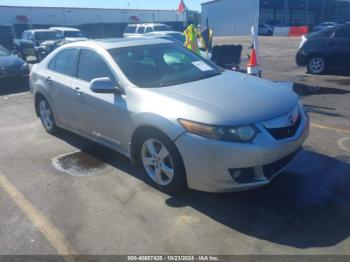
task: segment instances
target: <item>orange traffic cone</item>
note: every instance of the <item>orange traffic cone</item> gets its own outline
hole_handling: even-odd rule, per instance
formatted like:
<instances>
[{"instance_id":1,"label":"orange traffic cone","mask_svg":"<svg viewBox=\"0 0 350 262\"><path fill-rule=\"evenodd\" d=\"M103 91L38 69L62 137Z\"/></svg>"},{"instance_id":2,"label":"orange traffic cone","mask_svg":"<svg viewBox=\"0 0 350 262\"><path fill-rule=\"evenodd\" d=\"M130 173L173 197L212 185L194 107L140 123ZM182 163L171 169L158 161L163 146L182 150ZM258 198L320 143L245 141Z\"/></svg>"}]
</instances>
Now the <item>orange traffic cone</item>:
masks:
<instances>
[{"instance_id":1,"label":"orange traffic cone","mask_svg":"<svg viewBox=\"0 0 350 262\"><path fill-rule=\"evenodd\" d=\"M261 77L261 71L259 65L257 63L257 57L256 52L254 46L253 48L252 46L251 51L249 62L247 65L247 74L255 76Z\"/></svg>"}]
</instances>

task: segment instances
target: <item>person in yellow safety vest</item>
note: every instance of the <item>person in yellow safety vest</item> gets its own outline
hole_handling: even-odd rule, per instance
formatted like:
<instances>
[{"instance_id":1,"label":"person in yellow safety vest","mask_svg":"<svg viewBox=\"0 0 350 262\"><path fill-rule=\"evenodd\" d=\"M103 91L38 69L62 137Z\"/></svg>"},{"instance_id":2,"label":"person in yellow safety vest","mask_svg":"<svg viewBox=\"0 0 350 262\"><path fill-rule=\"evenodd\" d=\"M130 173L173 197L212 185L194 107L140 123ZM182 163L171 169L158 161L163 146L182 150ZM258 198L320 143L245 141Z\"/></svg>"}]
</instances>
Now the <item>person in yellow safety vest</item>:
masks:
<instances>
[{"instance_id":1,"label":"person in yellow safety vest","mask_svg":"<svg viewBox=\"0 0 350 262\"><path fill-rule=\"evenodd\" d=\"M197 28L192 24L185 29L184 33L186 37L185 47L189 49L198 54L200 54L200 49L199 51L197 39L198 33Z\"/></svg>"}]
</instances>

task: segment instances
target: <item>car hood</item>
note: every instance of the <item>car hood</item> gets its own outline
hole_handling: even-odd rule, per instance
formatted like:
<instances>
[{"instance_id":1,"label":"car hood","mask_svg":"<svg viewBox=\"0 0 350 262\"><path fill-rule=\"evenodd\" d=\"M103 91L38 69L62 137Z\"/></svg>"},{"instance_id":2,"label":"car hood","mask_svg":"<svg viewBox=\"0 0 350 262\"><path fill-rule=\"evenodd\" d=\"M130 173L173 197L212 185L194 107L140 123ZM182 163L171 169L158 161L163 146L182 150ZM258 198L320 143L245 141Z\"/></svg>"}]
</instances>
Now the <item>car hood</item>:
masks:
<instances>
[{"instance_id":1,"label":"car hood","mask_svg":"<svg viewBox=\"0 0 350 262\"><path fill-rule=\"evenodd\" d=\"M155 88L150 92L155 92L170 99L172 101L176 100L176 103L166 103L167 105L175 107L177 117L215 125L219 124L228 125L241 125L258 123L275 118L288 113L294 109L298 102L298 98L296 94L284 87L267 80L230 71L225 71L219 76L180 85L161 88Z\"/></svg>"},{"instance_id":2,"label":"car hood","mask_svg":"<svg viewBox=\"0 0 350 262\"><path fill-rule=\"evenodd\" d=\"M24 61L18 58L18 57L14 55L11 55L7 56L0 56L0 68L4 67L7 68L16 66L20 66L24 64Z\"/></svg>"}]
</instances>

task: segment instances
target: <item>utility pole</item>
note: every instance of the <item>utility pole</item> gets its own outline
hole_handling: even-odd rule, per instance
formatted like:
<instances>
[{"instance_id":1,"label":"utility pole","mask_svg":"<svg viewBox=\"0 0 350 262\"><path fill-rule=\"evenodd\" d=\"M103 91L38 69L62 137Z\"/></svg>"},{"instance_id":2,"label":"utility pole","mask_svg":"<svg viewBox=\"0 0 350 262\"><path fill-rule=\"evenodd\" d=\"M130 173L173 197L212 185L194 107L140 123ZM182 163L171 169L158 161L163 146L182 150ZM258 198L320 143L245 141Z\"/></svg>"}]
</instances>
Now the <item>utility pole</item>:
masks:
<instances>
[{"instance_id":1,"label":"utility pole","mask_svg":"<svg viewBox=\"0 0 350 262\"><path fill-rule=\"evenodd\" d=\"M288 0L285 0L284 3L285 3L284 8L284 25L287 26L288 14Z\"/></svg>"},{"instance_id":2,"label":"utility pole","mask_svg":"<svg viewBox=\"0 0 350 262\"><path fill-rule=\"evenodd\" d=\"M309 8L309 0L305 0L305 8L304 12L305 10L304 15L304 25L307 25L308 12Z\"/></svg>"},{"instance_id":3,"label":"utility pole","mask_svg":"<svg viewBox=\"0 0 350 262\"><path fill-rule=\"evenodd\" d=\"M326 5L326 1L328 0L323 0L322 7L321 17L321 21L319 22L324 22L325 20Z\"/></svg>"}]
</instances>

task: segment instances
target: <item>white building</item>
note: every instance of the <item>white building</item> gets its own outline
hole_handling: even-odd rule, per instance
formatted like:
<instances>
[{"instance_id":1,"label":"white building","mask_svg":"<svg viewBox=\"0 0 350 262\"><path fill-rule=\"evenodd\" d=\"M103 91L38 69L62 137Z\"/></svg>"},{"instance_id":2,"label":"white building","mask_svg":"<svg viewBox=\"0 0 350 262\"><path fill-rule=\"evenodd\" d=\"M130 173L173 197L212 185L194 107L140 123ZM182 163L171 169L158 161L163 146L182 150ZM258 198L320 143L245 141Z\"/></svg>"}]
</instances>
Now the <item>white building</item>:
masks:
<instances>
[{"instance_id":1,"label":"white building","mask_svg":"<svg viewBox=\"0 0 350 262\"><path fill-rule=\"evenodd\" d=\"M132 9L113 9L91 8L77 8L55 7L30 7L8 6L0 6L0 24L18 24L25 23L39 25L56 24L58 25L73 26L85 24L108 23L121 23L144 22L185 22L187 17L183 14L178 14L177 10L154 10Z\"/></svg>"},{"instance_id":2,"label":"white building","mask_svg":"<svg viewBox=\"0 0 350 262\"><path fill-rule=\"evenodd\" d=\"M213 0L202 3L202 25L205 26L207 19L211 28L213 29L215 36L223 36L246 35L251 35L251 26L255 26L257 28L259 20L259 0Z\"/></svg>"}]
</instances>

